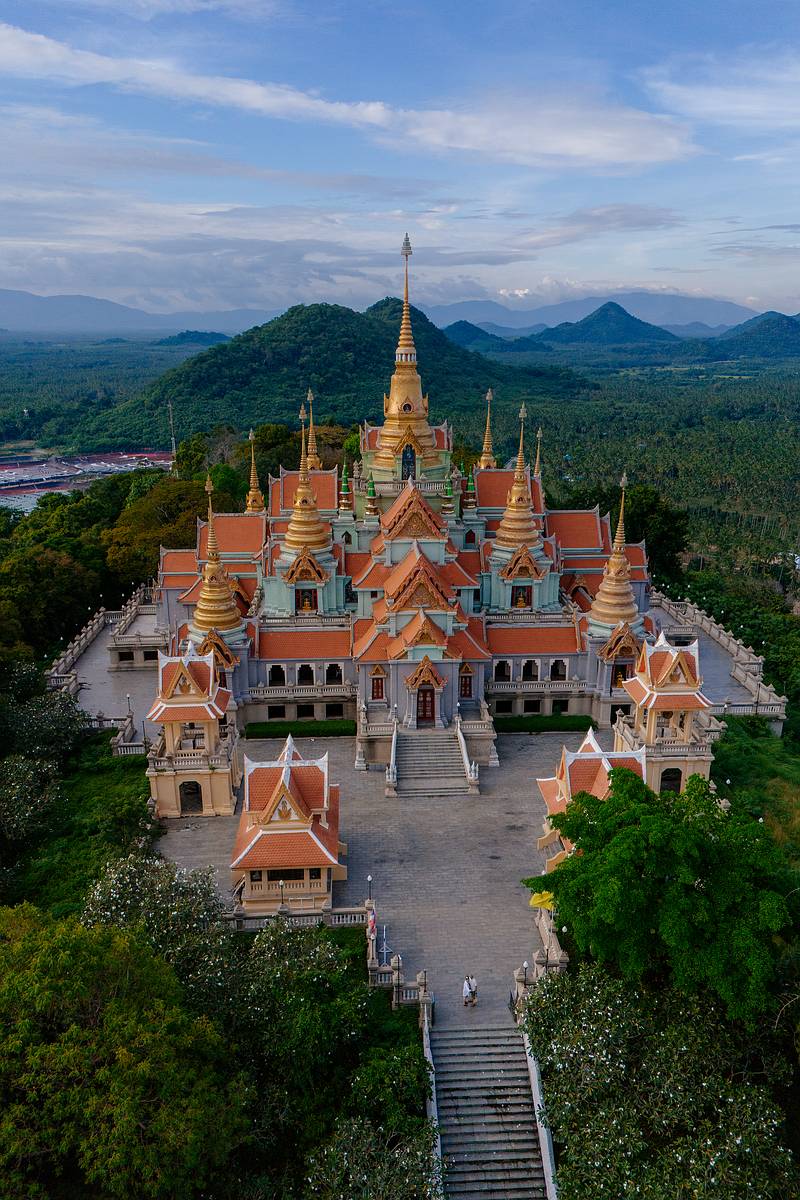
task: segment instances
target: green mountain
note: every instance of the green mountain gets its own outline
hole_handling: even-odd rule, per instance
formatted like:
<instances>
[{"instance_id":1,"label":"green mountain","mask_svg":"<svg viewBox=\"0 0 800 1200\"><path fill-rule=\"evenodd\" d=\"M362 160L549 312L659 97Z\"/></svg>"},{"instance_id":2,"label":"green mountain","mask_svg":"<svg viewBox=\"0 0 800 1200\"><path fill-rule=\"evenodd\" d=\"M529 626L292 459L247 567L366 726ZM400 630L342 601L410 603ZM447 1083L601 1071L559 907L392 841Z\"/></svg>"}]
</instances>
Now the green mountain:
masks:
<instances>
[{"instance_id":1,"label":"green mountain","mask_svg":"<svg viewBox=\"0 0 800 1200\"><path fill-rule=\"evenodd\" d=\"M284 314L189 359L162 376L137 397L79 422L75 438L99 448L168 444L168 400L172 403L178 438L224 423L243 429L252 424L277 421L296 422L299 406L310 386L316 395L316 419L348 423L367 419L375 423L382 419L382 402L392 372L401 312L401 301L389 297L361 313L330 303L293 307ZM497 363L456 345L417 309L411 311L423 387L430 393L432 420L453 419L460 413L477 421L487 387L493 387L500 409L506 402L574 396L592 386L568 368Z\"/></svg>"},{"instance_id":2,"label":"green mountain","mask_svg":"<svg viewBox=\"0 0 800 1200\"><path fill-rule=\"evenodd\" d=\"M775 312L767 312L728 331L720 337L708 340L703 343L704 352L703 357L715 361L740 358L782 359L800 357L800 320Z\"/></svg>"},{"instance_id":3,"label":"green mountain","mask_svg":"<svg viewBox=\"0 0 800 1200\"><path fill-rule=\"evenodd\" d=\"M467 321L462 320L445 327L442 331L448 339L457 345L481 353L489 353L494 352L505 353L512 349L512 344L502 338L488 333L479 327Z\"/></svg>"},{"instance_id":4,"label":"green mountain","mask_svg":"<svg viewBox=\"0 0 800 1200\"><path fill-rule=\"evenodd\" d=\"M567 322L545 331L532 340L558 344L583 343L608 346L613 345L630 345L638 343L667 342L674 343L679 340L666 330L633 317L616 302L607 302L583 319L574 323Z\"/></svg>"}]
</instances>

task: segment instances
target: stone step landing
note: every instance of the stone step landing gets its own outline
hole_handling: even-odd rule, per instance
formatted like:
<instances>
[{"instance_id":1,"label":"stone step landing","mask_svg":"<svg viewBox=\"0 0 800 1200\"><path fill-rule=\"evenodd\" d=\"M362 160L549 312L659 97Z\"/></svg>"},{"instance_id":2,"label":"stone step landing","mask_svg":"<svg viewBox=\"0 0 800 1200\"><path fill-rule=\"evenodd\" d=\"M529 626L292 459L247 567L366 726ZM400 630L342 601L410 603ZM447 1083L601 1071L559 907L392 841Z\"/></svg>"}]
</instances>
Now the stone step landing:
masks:
<instances>
[{"instance_id":1,"label":"stone step landing","mask_svg":"<svg viewBox=\"0 0 800 1200\"><path fill-rule=\"evenodd\" d=\"M422 796L466 795L469 791L462 758L455 731L451 730L427 730L405 731L398 734L396 762L397 770L397 795Z\"/></svg>"}]
</instances>

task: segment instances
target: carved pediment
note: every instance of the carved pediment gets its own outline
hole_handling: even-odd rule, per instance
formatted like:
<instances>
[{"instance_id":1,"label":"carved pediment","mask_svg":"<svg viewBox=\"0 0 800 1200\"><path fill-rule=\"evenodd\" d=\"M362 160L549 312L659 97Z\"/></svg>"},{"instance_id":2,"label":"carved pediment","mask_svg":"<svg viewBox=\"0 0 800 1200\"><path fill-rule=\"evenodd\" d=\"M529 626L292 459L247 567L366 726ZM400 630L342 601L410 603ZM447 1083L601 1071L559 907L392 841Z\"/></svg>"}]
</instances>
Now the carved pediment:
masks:
<instances>
[{"instance_id":1,"label":"carved pediment","mask_svg":"<svg viewBox=\"0 0 800 1200\"><path fill-rule=\"evenodd\" d=\"M200 655L206 655L213 650L215 666L219 670L229 670L234 668L240 661L217 631L213 628L204 638L199 647Z\"/></svg>"},{"instance_id":2,"label":"carved pediment","mask_svg":"<svg viewBox=\"0 0 800 1200\"><path fill-rule=\"evenodd\" d=\"M501 578L508 580L513 580L521 577L539 580L548 572L536 562L527 546L520 546L515 551L508 563L499 573Z\"/></svg>"},{"instance_id":3,"label":"carved pediment","mask_svg":"<svg viewBox=\"0 0 800 1200\"><path fill-rule=\"evenodd\" d=\"M330 573L322 567L306 545L302 550L284 576L285 583L293 584L299 582L309 582L324 584L330 577Z\"/></svg>"},{"instance_id":4,"label":"carved pediment","mask_svg":"<svg viewBox=\"0 0 800 1200\"><path fill-rule=\"evenodd\" d=\"M417 489L413 487L402 493L397 511L387 513L382 522L385 537L389 540L397 538L420 539L444 539L445 532L436 516Z\"/></svg>"},{"instance_id":5,"label":"carved pediment","mask_svg":"<svg viewBox=\"0 0 800 1200\"><path fill-rule=\"evenodd\" d=\"M627 622L617 627L612 633L605 644L598 650L598 657L607 662L613 661L619 657L628 657L635 658L639 655L640 643Z\"/></svg>"},{"instance_id":6,"label":"carved pediment","mask_svg":"<svg viewBox=\"0 0 800 1200\"><path fill-rule=\"evenodd\" d=\"M438 582L432 570L424 565L425 560L421 559L417 566L411 574L405 584L394 596L394 607L398 609L416 607L446 610L452 608L452 602Z\"/></svg>"},{"instance_id":7,"label":"carved pediment","mask_svg":"<svg viewBox=\"0 0 800 1200\"><path fill-rule=\"evenodd\" d=\"M433 625L429 618L425 615L420 628L408 644L414 646L423 643L437 645L441 643L444 637L443 632Z\"/></svg>"},{"instance_id":8,"label":"carved pediment","mask_svg":"<svg viewBox=\"0 0 800 1200\"><path fill-rule=\"evenodd\" d=\"M273 824L284 825L292 822L306 824L308 820L306 814L301 811L296 800L287 787L283 787L276 794L259 816L259 823L264 826Z\"/></svg>"},{"instance_id":9,"label":"carved pediment","mask_svg":"<svg viewBox=\"0 0 800 1200\"><path fill-rule=\"evenodd\" d=\"M177 696L182 697L205 697L205 693L198 685L189 672L185 664L181 662L173 678L164 693L164 698L169 699Z\"/></svg>"},{"instance_id":10,"label":"carved pediment","mask_svg":"<svg viewBox=\"0 0 800 1200\"><path fill-rule=\"evenodd\" d=\"M408 676L405 682L409 691L413 691L422 686L430 686L437 690L441 690L447 682L436 670L430 659L426 654L412 674Z\"/></svg>"}]
</instances>

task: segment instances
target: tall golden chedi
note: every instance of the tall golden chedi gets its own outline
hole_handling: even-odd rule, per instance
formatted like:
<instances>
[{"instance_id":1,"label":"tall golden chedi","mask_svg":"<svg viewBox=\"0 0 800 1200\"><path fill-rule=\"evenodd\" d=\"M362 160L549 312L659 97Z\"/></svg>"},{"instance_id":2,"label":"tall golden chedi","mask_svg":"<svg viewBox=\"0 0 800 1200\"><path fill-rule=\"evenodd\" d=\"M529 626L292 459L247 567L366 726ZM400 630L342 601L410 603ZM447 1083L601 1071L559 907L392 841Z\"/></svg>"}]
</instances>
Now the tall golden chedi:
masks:
<instances>
[{"instance_id":1,"label":"tall golden chedi","mask_svg":"<svg viewBox=\"0 0 800 1200\"><path fill-rule=\"evenodd\" d=\"M243 621L235 600L233 592L221 560L215 530L212 502L213 485L209 474L205 486L208 502L206 560L203 570L199 596L192 618L190 630L193 641L202 641L206 634L215 628L227 640L243 631Z\"/></svg>"},{"instance_id":2,"label":"tall golden chedi","mask_svg":"<svg viewBox=\"0 0 800 1200\"><path fill-rule=\"evenodd\" d=\"M249 489L246 501L246 511L256 513L265 511L265 501L264 496L260 488L256 469L254 448L255 436L252 428L249 433L251 463Z\"/></svg>"},{"instance_id":3,"label":"tall golden chedi","mask_svg":"<svg viewBox=\"0 0 800 1200\"><path fill-rule=\"evenodd\" d=\"M482 453L478 465L480 469L492 469L496 467L496 461L493 451L491 428L491 406L493 398L493 393L491 387L486 394L487 408L486 421Z\"/></svg>"},{"instance_id":4,"label":"tall golden chedi","mask_svg":"<svg viewBox=\"0 0 800 1200\"><path fill-rule=\"evenodd\" d=\"M300 413L302 425L301 458L299 476L293 504L292 512L283 542L283 550L298 553L305 549L312 552L328 548L331 542L331 527L323 522L318 510L316 496L312 488L306 446L305 419L306 414L304 405Z\"/></svg>"},{"instance_id":5,"label":"tall golden chedi","mask_svg":"<svg viewBox=\"0 0 800 1200\"><path fill-rule=\"evenodd\" d=\"M307 451L306 455L307 461L308 470L320 470L322 465L317 450L316 435L314 423L313 408L314 397L313 392L309 387L307 394L307 399L309 407L309 425Z\"/></svg>"},{"instance_id":6,"label":"tall golden chedi","mask_svg":"<svg viewBox=\"0 0 800 1200\"><path fill-rule=\"evenodd\" d=\"M624 516L627 479L624 474L621 481L620 514L611 554L604 567L602 579L588 614L589 630L592 636L607 636L621 623L626 623L635 631L641 631L643 618L639 613L631 583L631 569L625 550L625 535Z\"/></svg>"},{"instance_id":7,"label":"tall golden chedi","mask_svg":"<svg viewBox=\"0 0 800 1200\"><path fill-rule=\"evenodd\" d=\"M542 538L534 519L529 481L524 458L524 425L527 415L524 403L520 410L520 432L519 447L511 489L508 493L506 507L496 535L497 544L509 547L536 546Z\"/></svg>"},{"instance_id":8,"label":"tall golden chedi","mask_svg":"<svg viewBox=\"0 0 800 1200\"><path fill-rule=\"evenodd\" d=\"M404 261L404 289L401 324L395 357L395 369L391 379L389 395L384 395L384 424L378 429L374 452L370 444L362 445L365 470L372 473L376 481L413 477L444 478L449 471L450 441L446 428L436 431L428 423L428 396L423 394L421 381L417 368L417 359L410 314L408 261L412 251L409 237L406 233L401 250ZM437 432L440 436L437 448ZM366 430L367 442L370 431Z\"/></svg>"}]
</instances>

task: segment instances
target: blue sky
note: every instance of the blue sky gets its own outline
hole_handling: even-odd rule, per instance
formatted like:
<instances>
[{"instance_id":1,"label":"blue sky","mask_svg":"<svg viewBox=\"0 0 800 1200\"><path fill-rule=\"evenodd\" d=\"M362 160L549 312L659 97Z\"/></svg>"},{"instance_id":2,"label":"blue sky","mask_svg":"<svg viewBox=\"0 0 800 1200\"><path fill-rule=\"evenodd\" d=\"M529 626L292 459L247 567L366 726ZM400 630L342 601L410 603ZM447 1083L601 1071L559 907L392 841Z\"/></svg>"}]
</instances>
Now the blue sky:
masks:
<instances>
[{"instance_id":1,"label":"blue sky","mask_svg":"<svg viewBox=\"0 0 800 1200\"><path fill-rule=\"evenodd\" d=\"M180 308L276 307L322 299L361 307L398 290L400 241L407 228L414 244L414 297L424 303L488 297L522 307L618 288L666 289L728 298L760 308L800 311L800 7L795 0L649 3L645 2L402 0L28 0L0 5L0 286L50 293L80 291L162 311Z\"/></svg>"}]
</instances>

